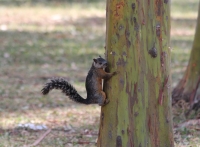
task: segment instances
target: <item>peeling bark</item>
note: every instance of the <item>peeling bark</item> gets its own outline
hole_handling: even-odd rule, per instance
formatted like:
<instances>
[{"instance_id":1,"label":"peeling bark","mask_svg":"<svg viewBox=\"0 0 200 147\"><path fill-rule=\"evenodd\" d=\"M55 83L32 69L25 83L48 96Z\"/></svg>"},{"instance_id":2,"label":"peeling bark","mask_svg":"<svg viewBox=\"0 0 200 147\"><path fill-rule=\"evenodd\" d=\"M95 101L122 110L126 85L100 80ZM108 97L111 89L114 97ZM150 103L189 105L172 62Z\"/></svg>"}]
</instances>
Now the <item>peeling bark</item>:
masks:
<instances>
[{"instance_id":1,"label":"peeling bark","mask_svg":"<svg viewBox=\"0 0 200 147\"><path fill-rule=\"evenodd\" d=\"M199 44L200 36L200 2L199 4L199 8L197 22L196 31L193 44L191 53L189 61L187 68L183 77L178 84L174 90L173 89L172 95L173 99L173 103L176 103L178 100L183 99L187 102L189 102L192 109L192 106L196 111L200 106L200 65L199 67L200 59L200 42Z\"/></svg>"},{"instance_id":2,"label":"peeling bark","mask_svg":"<svg viewBox=\"0 0 200 147\"><path fill-rule=\"evenodd\" d=\"M168 1L158 0L147 1L141 0L107 0L107 18L106 47L106 56L110 65L109 67L111 71L118 71L118 73L115 77L104 83L104 89L111 103L103 107L102 106L98 141L97 146L100 147L152 147L174 147L173 139L171 109L171 102L170 98L171 94L169 86L171 81L170 68L170 23L170 4Z\"/></svg>"}]
</instances>

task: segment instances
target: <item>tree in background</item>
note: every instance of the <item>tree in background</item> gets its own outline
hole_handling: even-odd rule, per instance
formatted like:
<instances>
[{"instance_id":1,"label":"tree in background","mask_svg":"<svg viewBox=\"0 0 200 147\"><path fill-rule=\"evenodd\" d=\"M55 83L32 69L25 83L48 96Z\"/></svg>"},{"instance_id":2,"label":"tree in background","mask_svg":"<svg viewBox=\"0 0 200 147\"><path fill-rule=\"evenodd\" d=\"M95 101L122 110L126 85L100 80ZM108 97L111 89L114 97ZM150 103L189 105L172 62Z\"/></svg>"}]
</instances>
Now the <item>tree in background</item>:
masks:
<instances>
[{"instance_id":1,"label":"tree in background","mask_svg":"<svg viewBox=\"0 0 200 147\"><path fill-rule=\"evenodd\" d=\"M142 0L124 0L120 1L116 0L107 0L107 12L106 55L109 62L111 71L118 71L118 75L112 78L109 82L105 82L104 88L109 99L110 99L110 103L102 108L101 113L99 134L97 146L100 147L131 147L135 146L139 147L143 147L147 146L152 147L174 147L173 138L171 112L171 90L169 87L171 81L170 70L170 4L168 0L154 0L150 1Z\"/></svg>"},{"instance_id":2,"label":"tree in background","mask_svg":"<svg viewBox=\"0 0 200 147\"><path fill-rule=\"evenodd\" d=\"M189 61L187 68L183 77L178 84L174 90L173 89L172 95L174 102L176 102L181 99L183 99L190 103L191 107L192 109L192 107L197 110L200 106L200 2L199 4L199 8L197 21L195 37L194 38L192 49Z\"/></svg>"}]
</instances>

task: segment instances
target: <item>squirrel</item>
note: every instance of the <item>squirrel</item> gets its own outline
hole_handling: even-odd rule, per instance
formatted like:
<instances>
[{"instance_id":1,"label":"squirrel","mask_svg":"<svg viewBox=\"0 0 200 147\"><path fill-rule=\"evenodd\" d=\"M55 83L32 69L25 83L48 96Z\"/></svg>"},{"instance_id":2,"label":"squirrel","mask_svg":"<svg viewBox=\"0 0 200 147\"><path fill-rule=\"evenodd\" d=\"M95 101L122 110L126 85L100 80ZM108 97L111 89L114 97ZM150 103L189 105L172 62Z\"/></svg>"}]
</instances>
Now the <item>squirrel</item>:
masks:
<instances>
[{"instance_id":1,"label":"squirrel","mask_svg":"<svg viewBox=\"0 0 200 147\"><path fill-rule=\"evenodd\" d=\"M106 95L102 88L102 79L109 79L113 76L117 74L117 72L109 73L104 71L104 70L108 65L107 61L100 56L97 58L92 60L94 61L87 75L85 85L87 93L87 98L85 99L79 95L76 89L69 83L64 79L62 78L54 78L49 81L51 82L47 82L41 91L43 95L47 95L52 89L59 89L67 96L72 100L79 103L86 104L98 104L101 106L103 106L109 103L109 101L106 97Z\"/></svg>"}]
</instances>

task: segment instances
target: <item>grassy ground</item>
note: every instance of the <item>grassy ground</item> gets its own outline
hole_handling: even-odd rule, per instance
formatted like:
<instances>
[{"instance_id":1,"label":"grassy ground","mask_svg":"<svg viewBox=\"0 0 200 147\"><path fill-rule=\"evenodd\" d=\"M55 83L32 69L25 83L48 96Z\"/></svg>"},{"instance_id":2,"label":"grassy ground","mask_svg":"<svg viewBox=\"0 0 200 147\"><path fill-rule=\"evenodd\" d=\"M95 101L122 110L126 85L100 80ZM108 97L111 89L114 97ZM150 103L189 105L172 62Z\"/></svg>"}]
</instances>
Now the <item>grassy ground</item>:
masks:
<instances>
[{"instance_id":1,"label":"grassy ground","mask_svg":"<svg viewBox=\"0 0 200 147\"><path fill-rule=\"evenodd\" d=\"M69 80L77 89L81 95L86 96L84 85L85 77L90 66L92 58L104 54L105 26L105 1L79 3L78 2L59 3L61 2L49 3L20 3L12 4L4 2L0 7L0 98L0 147L20 147L25 145L34 143L44 131L34 131L17 128L18 124L30 123L46 125L53 130L40 142L39 146L44 147L50 146L55 147L85 146L90 147L95 146L98 130L100 109L97 105L85 106L74 103L67 99L56 90L46 97L42 97L39 91L48 78L55 76L62 76ZM177 0L172 0L172 28L171 32L172 60L172 86L174 87L183 74L188 61L194 33L195 29L198 3L198 0L185 1ZM196 128L192 128L175 131L176 147L189 146L200 146L200 141L198 138L199 133ZM175 123L185 120L185 118L174 115Z\"/></svg>"}]
</instances>

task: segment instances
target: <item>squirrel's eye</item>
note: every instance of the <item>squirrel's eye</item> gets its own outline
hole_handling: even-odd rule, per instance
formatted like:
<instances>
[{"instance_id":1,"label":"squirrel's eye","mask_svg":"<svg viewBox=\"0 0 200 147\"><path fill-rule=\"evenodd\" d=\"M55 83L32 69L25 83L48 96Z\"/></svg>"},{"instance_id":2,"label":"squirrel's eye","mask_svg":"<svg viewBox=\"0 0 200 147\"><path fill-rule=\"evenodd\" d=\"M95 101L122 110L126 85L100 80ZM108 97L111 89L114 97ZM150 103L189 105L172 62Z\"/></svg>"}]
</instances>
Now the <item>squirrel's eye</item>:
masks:
<instances>
[{"instance_id":1,"label":"squirrel's eye","mask_svg":"<svg viewBox=\"0 0 200 147\"><path fill-rule=\"evenodd\" d=\"M99 64L101 65L103 63L100 62Z\"/></svg>"}]
</instances>

